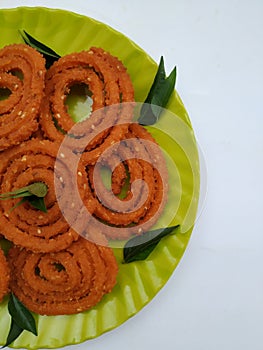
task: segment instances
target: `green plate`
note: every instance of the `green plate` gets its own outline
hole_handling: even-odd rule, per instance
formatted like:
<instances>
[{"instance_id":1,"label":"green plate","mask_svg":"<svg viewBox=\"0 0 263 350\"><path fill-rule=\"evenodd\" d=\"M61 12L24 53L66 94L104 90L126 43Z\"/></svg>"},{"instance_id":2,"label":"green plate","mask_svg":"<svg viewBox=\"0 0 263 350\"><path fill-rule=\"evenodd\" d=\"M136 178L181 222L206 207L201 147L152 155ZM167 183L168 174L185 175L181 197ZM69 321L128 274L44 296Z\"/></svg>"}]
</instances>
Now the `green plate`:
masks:
<instances>
[{"instance_id":1,"label":"green plate","mask_svg":"<svg viewBox=\"0 0 263 350\"><path fill-rule=\"evenodd\" d=\"M175 91L167 107L168 111L161 117L157 125L149 129L167 154L170 184L169 199L164 213L158 223L158 227L180 223L183 231L165 238L161 242L150 256L144 261L127 264L122 264L122 249L114 249L119 265L118 281L113 291L104 297L98 305L89 311L70 316L36 316L39 335L37 337L26 331L13 343L12 347L33 349L38 348L53 348L80 343L95 337L120 325L144 307L158 292L165 284L178 264L187 246L192 231L196 216L198 204L200 181L198 152L194 135L188 115L176 91ZM158 65L140 48L125 36L106 25L90 18L66 11L35 7L30 8L21 7L16 9L0 10L0 48L8 44L22 42L18 30L23 29L62 55L94 46L99 46L119 57L127 68L133 82L135 90L135 98L137 102L143 102L148 92ZM9 330L10 320L7 309L8 297L0 306L0 344L4 344Z\"/></svg>"}]
</instances>

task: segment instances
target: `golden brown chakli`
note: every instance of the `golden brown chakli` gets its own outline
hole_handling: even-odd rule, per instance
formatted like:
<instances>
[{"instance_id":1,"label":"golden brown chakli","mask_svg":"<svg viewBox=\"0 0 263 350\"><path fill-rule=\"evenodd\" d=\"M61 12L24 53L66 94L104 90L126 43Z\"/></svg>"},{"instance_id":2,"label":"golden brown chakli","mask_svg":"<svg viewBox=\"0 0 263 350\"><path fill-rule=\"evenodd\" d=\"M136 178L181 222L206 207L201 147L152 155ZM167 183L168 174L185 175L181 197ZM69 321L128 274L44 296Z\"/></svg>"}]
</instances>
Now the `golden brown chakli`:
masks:
<instances>
[{"instance_id":1,"label":"golden brown chakli","mask_svg":"<svg viewBox=\"0 0 263 350\"><path fill-rule=\"evenodd\" d=\"M106 224L104 233L108 239L127 239L133 234L140 234L150 229L156 222L162 213L167 200L168 186L168 174L164 157L161 150L152 136L145 128L136 123L130 123L125 138L109 151L109 153L102 158L101 164L91 165L85 164L85 156L83 161L86 166L86 174L88 181L87 191L90 193L86 198L92 199L94 208L93 217ZM112 171L111 184L111 189L107 190L102 182L99 182L99 166L108 168ZM127 187L123 198L115 197L121 194L124 185ZM136 191L133 190L132 185L139 181ZM112 203L115 203L115 208L112 209ZM98 189L102 196L98 196Z\"/></svg>"},{"instance_id":2,"label":"golden brown chakli","mask_svg":"<svg viewBox=\"0 0 263 350\"><path fill-rule=\"evenodd\" d=\"M46 71L44 58L34 49L24 44L13 44L5 47L0 50L0 88L5 90L10 93L8 97L0 102L0 151L16 145L25 140L29 139L32 134L38 129L38 118L40 106L44 93L44 84Z\"/></svg>"},{"instance_id":3,"label":"golden brown chakli","mask_svg":"<svg viewBox=\"0 0 263 350\"><path fill-rule=\"evenodd\" d=\"M0 103L0 193L7 193L40 181L49 188L44 199L48 212L41 212L26 202L14 208L20 199L0 200L0 234L13 243L7 258L11 271L9 284L9 269L4 255L0 249L0 300L10 289L31 311L45 315L74 314L91 308L113 289L117 281L118 267L114 252L107 243L112 239L127 239L133 234L141 234L155 224L163 210L168 192L168 176L164 157L161 150L154 139L144 127L132 122L133 114L134 90L129 74L121 61L102 49L93 47L89 50L63 56L46 71L44 58L35 50L24 44L14 44L0 50L0 87L10 91L10 96ZM69 114L65 100L75 84L84 84L89 90L93 100L91 116L76 124ZM110 189L106 189L99 180L100 167L105 167L112 172ZM87 210L91 218L84 221L80 232L73 229L75 221L79 223L83 209ZM73 202L75 188L81 199L81 204ZM73 174L71 160L77 157L79 162ZM68 140L67 153L61 153L61 144ZM137 182L137 196L131 187ZM97 191L104 195L101 200ZM73 129L77 133L71 135ZM90 141L83 146L86 140Z\"/></svg>"},{"instance_id":4,"label":"golden brown chakli","mask_svg":"<svg viewBox=\"0 0 263 350\"><path fill-rule=\"evenodd\" d=\"M96 304L102 299L103 295L110 292L116 283L116 279L118 268L115 258L111 249L107 247L98 246L80 237L80 239L64 250L56 253L33 253L17 247L13 247L9 252L8 258L11 269L11 278L10 287L25 306L34 312L44 315L53 315L74 314L89 309Z\"/></svg>"},{"instance_id":5,"label":"golden brown chakli","mask_svg":"<svg viewBox=\"0 0 263 350\"><path fill-rule=\"evenodd\" d=\"M134 102L134 91L132 83L128 73L122 62L115 57L100 48L93 47L89 50L63 56L51 66L47 73L46 80L45 97L41 109L40 124L45 136L51 140L59 141L63 141L65 134L71 131L75 123L70 116L65 102L72 86L79 84L83 84L89 89L93 101L92 108L92 112L97 111L105 107L127 102ZM127 122L131 120L133 114L111 113L109 109L109 113L92 113L89 118L80 123L80 129L82 133L87 134L94 135L88 145L85 146L84 156L85 154L86 163L94 164L103 151L109 147L112 143L124 138L127 131ZM109 127L99 133L97 131L101 126L105 124L105 117Z\"/></svg>"},{"instance_id":6,"label":"golden brown chakli","mask_svg":"<svg viewBox=\"0 0 263 350\"><path fill-rule=\"evenodd\" d=\"M0 232L9 240L15 244L35 252L54 252L59 251L69 246L72 242L78 238L78 234L72 229L64 218L57 201L54 185L54 166L59 146L57 143L46 140L35 139L23 143L0 154L0 163L1 193L7 193L29 185L35 182L42 182L46 184L48 188L47 194L44 200L47 208L47 213L34 209L29 203L25 203L13 209L14 206L19 202L20 198L4 201L0 201ZM63 181L71 182L70 174L67 170L68 164L64 163L64 168L63 176L59 176L59 182L63 187ZM84 199L84 181L79 177L79 190ZM72 210L72 215L76 216L78 212L78 208L74 208L77 210Z\"/></svg>"}]
</instances>

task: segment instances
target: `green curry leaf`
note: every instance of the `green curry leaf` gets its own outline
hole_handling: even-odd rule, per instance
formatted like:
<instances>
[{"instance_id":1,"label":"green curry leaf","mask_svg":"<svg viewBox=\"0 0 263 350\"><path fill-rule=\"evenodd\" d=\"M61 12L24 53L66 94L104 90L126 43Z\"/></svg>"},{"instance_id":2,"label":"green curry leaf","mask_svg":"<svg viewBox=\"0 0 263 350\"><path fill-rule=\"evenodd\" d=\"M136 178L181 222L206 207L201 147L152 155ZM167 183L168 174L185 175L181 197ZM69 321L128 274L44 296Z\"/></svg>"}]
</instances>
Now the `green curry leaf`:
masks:
<instances>
[{"instance_id":1,"label":"green curry leaf","mask_svg":"<svg viewBox=\"0 0 263 350\"><path fill-rule=\"evenodd\" d=\"M25 43L35 49L43 55L46 60L46 67L49 68L54 62L58 60L61 56L55 52L55 51L50 48L33 37L24 30L19 30L20 34L22 37Z\"/></svg>"},{"instance_id":2,"label":"green curry leaf","mask_svg":"<svg viewBox=\"0 0 263 350\"><path fill-rule=\"evenodd\" d=\"M180 225L175 225L177 226L168 227L164 229L158 229L147 232L139 236L136 236L127 241L124 247L123 253L124 263L129 263L134 261L145 260L155 248L161 240L163 238L171 234L177 233Z\"/></svg>"},{"instance_id":3,"label":"green curry leaf","mask_svg":"<svg viewBox=\"0 0 263 350\"><path fill-rule=\"evenodd\" d=\"M23 331L23 328L22 328L16 324L16 323L13 318L11 321L11 325L9 331L5 345L0 348L4 348L8 346L16 340L20 335Z\"/></svg>"},{"instance_id":4,"label":"green curry leaf","mask_svg":"<svg viewBox=\"0 0 263 350\"><path fill-rule=\"evenodd\" d=\"M2 348L9 346L14 341L19 337L21 333L25 330L30 332L37 336L38 332L37 333L36 323L34 318L30 311L21 303L13 293L11 293L10 298L8 304L8 310L11 317L11 323L9 331L5 345Z\"/></svg>"},{"instance_id":5,"label":"green curry leaf","mask_svg":"<svg viewBox=\"0 0 263 350\"><path fill-rule=\"evenodd\" d=\"M8 303L8 310L10 315L14 321L18 326L24 330L31 332L35 335L37 335L37 332L35 320L32 314L31 313L20 301L12 292Z\"/></svg>"},{"instance_id":6,"label":"green curry leaf","mask_svg":"<svg viewBox=\"0 0 263 350\"><path fill-rule=\"evenodd\" d=\"M19 189L13 191L0 194L0 200L6 200L11 199L22 198L20 201L15 204L11 210L13 210L20 205L25 202L27 202L33 206L35 208L47 213L47 209L45 205L44 198L48 192L48 188L46 184L42 182L36 182L29 185Z\"/></svg>"},{"instance_id":7,"label":"green curry leaf","mask_svg":"<svg viewBox=\"0 0 263 350\"><path fill-rule=\"evenodd\" d=\"M174 90L175 85L176 81L176 66L167 78L164 66L164 60L162 55L158 68L158 69L151 87L142 107L140 113L138 120L139 124L144 125L151 125L155 124L158 120L161 113L163 109L167 104Z\"/></svg>"}]
</instances>

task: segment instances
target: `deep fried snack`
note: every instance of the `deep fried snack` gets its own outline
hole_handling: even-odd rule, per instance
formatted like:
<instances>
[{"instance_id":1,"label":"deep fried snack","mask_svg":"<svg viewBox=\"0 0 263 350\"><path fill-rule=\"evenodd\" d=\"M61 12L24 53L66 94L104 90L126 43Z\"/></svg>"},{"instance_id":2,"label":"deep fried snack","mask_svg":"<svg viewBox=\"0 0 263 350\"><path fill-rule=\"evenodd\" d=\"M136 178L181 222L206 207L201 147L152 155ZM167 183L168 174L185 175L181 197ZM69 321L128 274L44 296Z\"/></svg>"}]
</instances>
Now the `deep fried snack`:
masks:
<instances>
[{"instance_id":1,"label":"deep fried snack","mask_svg":"<svg viewBox=\"0 0 263 350\"><path fill-rule=\"evenodd\" d=\"M13 210L12 209L20 199L12 199L0 202L0 231L7 239L20 246L36 252L54 252L65 248L78 238L78 234L73 230L65 219L58 204L55 189L54 180L56 179L62 191L65 181L68 185L72 179L69 169L70 163L59 161L62 165L59 173L54 171L54 166L59 146L57 143L46 140L36 140L28 141L3 152L0 156L1 193L6 193L26 186L35 182L42 182L46 184L48 188L48 192L44 199L47 209L47 213L34 208L26 202L18 206ZM69 190L64 206L72 208L71 213L72 217L71 222L76 218L79 211L78 208L73 208L71 201L72 195ZM78 176L78 185L80 196L84 198L85 194L84 185L84 179ZM86 171L79 167L79 171Z\"/></svg>"},{"instance_id":2,"label":"deep fried snack","mask_svg":"<svg viewBox=\"0 0 263 350\"><path fill-rule=\"evenodd\" d=\"M13 292L28 309L42 315L52 315L75 314L91 308L99 302L105 294L110 292L116 283L116 278L118 270L118 266L115 257L111 248L96 245L82 238L80 238L65 250L58 252L55 254L49 253L45 254L28 252L27 250L14 247L10 249L8 257L11 269L11 276L10 287Z\"/></svg>"},{"instance_id":3,"label":"deep fried snack","mask_svg":"<svg viewBox=\"0 0 263 350\"><path fill-rule=\"evenodd\" d=\"M28 139L38 128L38 123L37 119L39 112L40 106L44 93L45 65L45 61L41 54L31 47L25 44L14 44L6 46L0 50L0 88L7 93L7 98L0 101L0 150L6 149L23 141Z\"/></svg>"},{"instance_id":4,"label":"deep fried snack","mask_svg":"<svg viewBox=\"0 0 263 350\"><path fill-rule=\"evenodd\" d=\"M0 247L0 302L2 301L4 296L8 293L9 289L9 285L10 273L8 264L6 258L2 249Z\"/></svg>"},{"instance_id":5,"label":"deep fried snack","mask_svg":"<svg viewBox=\"0 0 263 350\"><path fill-rule=\"evenodd\" d=\"M97 111L105 107L122 103L134 101L134 91L132 83L127 71L122 62L115 57L100 48L93 47L88 51L84 51L67 55L59 59L47 72L46 79L45 99L42 105L42 110L40 120L41 127L46 137L52 140L62 141L66 133L68 133L75 124L69 114L65 103L68 95L72 87L80 84L84 84L92 94L92 112ZM125 113L109 109L102 112L92 113L89 118L79 123L80 134L90 135L90 140L89 144L85 145L85 152L86 163L94 164L102 152L113 143L123 138L127 131L127 124L124 123L131 121L132 116L131 109L128 107ZM105 122L109 126L104 128ZM97 131L101 126L101 132Z\"/></svg>"},{"instance_id":6,"label":"deep fried snack","mask_svg":"<svg viewBox=\"0 0 263 350\"><path fill-rule=\"evenodd\" d=\"M86 172L89 186L87 188L89 201L93 199L95 208L93 215L98 221L108 225L103 232L109 239L126 239L132 234L139 234L148 230L154 225L162 213L167 200L168 186L168 174L165 159L162 151L148 131L137 123L133 123L129 125L129 131L126 135L126 138L117 145L108 150L103 156L102 161L94 166L86 165ZM112 173L111 181L112 181L111 189L108 189L100 179L100 175L101 167L109 168ZM118 197L126 183L127 190L124 197ZM137 189L131 187L137 182ZM112 227L120 228L114 231Z\"/></svg>"}]
</instances>

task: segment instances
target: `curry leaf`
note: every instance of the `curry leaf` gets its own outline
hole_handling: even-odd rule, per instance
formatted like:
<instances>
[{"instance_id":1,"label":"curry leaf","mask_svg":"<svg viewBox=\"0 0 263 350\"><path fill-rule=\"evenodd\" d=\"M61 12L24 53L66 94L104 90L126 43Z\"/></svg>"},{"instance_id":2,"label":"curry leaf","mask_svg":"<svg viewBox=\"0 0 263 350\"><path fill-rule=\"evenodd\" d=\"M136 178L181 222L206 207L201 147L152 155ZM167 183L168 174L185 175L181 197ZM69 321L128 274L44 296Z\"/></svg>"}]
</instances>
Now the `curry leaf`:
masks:
<instances>
[{"instance_id":1,"label":"curry leaf","mask_svg":"<svg viewBox=\"0 0 263 350\"><path fill-rule=\"evenodd\" d=\"M32 196L27 198L27 202L36 209L40 210L46 213L47 213L47 209L45 204L44 199L43 197Z\"/></svg>"},{"instance_id":2,"label":"curry leaf","mask_svg":"<svg viewBox=\"0 0 263 350\"><path fill-rule=\"evenodd\" d=\"M11 317L11 323L9 331L5 345L2 348L9 346L14 341L18 338L23 331L26 330L37 336L37 331L35 319L31 313L16 297L12 292L8 303L8 310Z\"/></svg>"},{"instance_id":3,"label":"curry leaf","mask_svg":"<svg viewBox=\"0 0 263 350\"><path fill-rule=\"evenodd\" d=\"M10 315L14 321L18 326L24 330L31 332L35 335L37 335L37 332L35 320L33 316L29 310L21 303L13 293L12 294L11 292L10 297L8 304L8 310Z\"/></svg>"},{"instance_id":4,"label":"curry leaf","mask_svg":"<svg viewBox=\"0 0 263 350\"><path fill-rule=\"evenodd\" d=\"M141 260L145 260L155 248L158 244L162 238L174 233L178 233L177 232L179 228L179 224L175 226L170 227L163 229L158 229L147 232L139 236L136 236L132 238L125 244L123 252L124 263L129 263L135 261Z\"/></svg>"},{"instance_id":5,"label":"curry leaf","mask_svg":"<svg viewBox=\"0 0 263 350\"><path fill-rule=\"evenodd\" d=\"M17 189L13 191L0 194L0 200L12 199L17 198L24 197L28 197L33 195L39 197L44 197L47 193L48 189L46 184L42 182L35 182L27 186Z\"/></svg>"},{"instance_id":6,"label":"curry leaf","mask_svg":"<svg viewBox=\"0 0 263 350\"><path fill-rule=\"evenodd\" d=\"M44 198L48 192L48 188L46 184L42 182L35 182L25 187L9 192L1 194L0 195L0 200L6 200L10 199L23 198L12 207L11 211L13 210L23 203L26 202L30 203L33 207L47 213L47 209L45 205Z\"/></svg>"},{"instance_id":7,"label":"curry leaf","mask_svg":"<svg viewBox=\"0 0 263 350\"><path fill-rule=\"evenodd\" d=\"M16 324L16 323L13 318L11 321L11 324L5 345L0 348L3 348L9 346L14 341L18 338L23 331L23 328L22 328Z\"/></svg>"},{"instance_id":8,"label":"curry leaf","mask_svg":"<svg viewBox=\"0 0 263 350\"><path fill-rule=\"evenodd\" d=\"M27 190L33 195L37 197L42 198L46 196L48 190L47 189L47 185L43 182L35 182L27 186Z\"/></svg>"},{"instance_id":9,"label":"curry leaf","mask_svg":"<svg viewBox=\"0 0 263 350\"><path fill-rule=\"evenodd\" d=\"M157 122L161 113L163 109L167 104L174 90L175 85L176 81L176 66L167 78L164 66L164 60L162 55L159 64L158 69L151 87L147 96L141 109L140 114L138 121L141 125L151 125Z\"/></svg>"},{"instance_id":10,"label":"curry leaf","mask_svg":"<svg viewBox=\"0 0 263 350\"><path fill-rule=\"evenodd\" d=\"M20 30L19 32L23 39L26 44L32 47L38 51L44 56L46 60L46 65L48 69L56 60L57 60L61 57L60 55L50 48L33 37L24 30Z\"/></svg>"}]
</instances>

